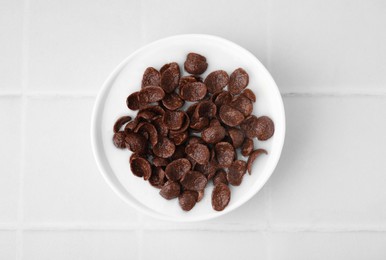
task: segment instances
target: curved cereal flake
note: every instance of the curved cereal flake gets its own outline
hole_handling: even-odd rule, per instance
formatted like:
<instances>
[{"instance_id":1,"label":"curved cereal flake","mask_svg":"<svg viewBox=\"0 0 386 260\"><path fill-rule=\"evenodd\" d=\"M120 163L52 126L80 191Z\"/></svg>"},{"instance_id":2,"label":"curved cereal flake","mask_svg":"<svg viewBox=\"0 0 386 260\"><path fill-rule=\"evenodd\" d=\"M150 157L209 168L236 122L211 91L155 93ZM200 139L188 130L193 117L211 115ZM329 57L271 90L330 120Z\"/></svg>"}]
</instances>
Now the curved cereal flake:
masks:
<instances>
[{"instance_id":1,"label":"curved cereal flake","mask_svg":"<svg viewBox=\"0 0 386 260\"><path fill-rule=\"evenodd\" d=\"M157 86L148 86L141 89L138 95L139 101L141 103L151 103L156 102L161 100L165 97L165 93L163 89L161 87Z\"/></svg>"},{"instance_id":2,"label":"curved cereal flake","mask_svg":"<svg viewBox=\"0 0 386 260\"><path fill-rule=\"evenodd\" d=\"M130 167L133 174L138 177L144 177L145 180L148 180L150 177L152 172L150 164L145 158L139 157L135 157L137 158L132 159L130 163Z\"/></svg>"},{"instance_id":3,"label":"curved cereal flake","mask_svg":"<svg viewBox=\"0 0 386 260\"><path fill-rule=\"evenodd\" d=\"M206 186L207 182L207 178L200 172L196 171L189 171L189 172L185 174L181 180L181 185L187 190L192 190L196 191L203 190Z\"/></svg>"},{"instance_id":4,"label":"curved cereal flake","mask_svg":"<svg viewBox=\"0 0 386 260\"><path fill-rule=\"evenodd\" d=\"M253 139L247 138L246 137L242 145L241 150L241 154L244 156L248 156L253 150L254 146Z\"/></svg>"},{"instance_id":5,"label":"curved cereal flake","mask_svg":"<svg viewBox=\"0 0 386 260\"><path fill-rule=\"evenodd\" d=\"M228 135L230 138L234 148L236 149L237 148L241 147L242 144L244 140L244 133L240 129L232 127L228 129Z\"/></svg>"},{"instance_id":6,"label":"curved cereal flake","mask_svg":"<svg viewBox=\"0 0 386 260\"><path fill-rule=\"evenodd\" d=\"M187 140L189 135L188 131L184 131L186 132L176 133L170 132L169 134L169 138L173 141L176 146L177 144L177 146L182 144Z\"/></svg>"},{"instance_id":7,"label":"curved cereal flake","mask_svg":"<svg viewBox=\"0 0 386 260\"><path fill-rule=\"evenodd\" d=\"M165 185L161 188L160 193L160 195L166 199L169 200L176 198L179 196L181 191L180 184L176 182L170 181L169 181L165 183Z\"/></svg>"},{"instance_id":8,"label":"curved cereal flake","mask_svg":"<svg viewBox=\"0 0 386 260\"><path fill-rule=\"evenodd\" d=\"M212 192L212 208L217 211L221 211L225 209L225 207L229 204L231 196L231 192L228 186L229 185L227 185L223 183L218 183L214 188Z\"/></svg>"},{"instance_id":9,"label":"curved cereal flake","mask_svg":"<svg viewBox=\"0 0 386 260\"><path fill-rule=\"evenodd\" d=\"M186 174L191 170L191 165L189 161L185 158L181 158L173 161L167 165L165 170L166 176L169 180L173 181L177 181L181 179Z\"/></svg>"},{"instance_id":10,"label":"curved cereal flake","mask_svg":"<svg viewBox=\"0 0 386 260\"><path fill-rule=\"evenodd\" d=\"M179 159L184 158L188 159L190 162L189 158L186 158L185 147L185 145L177 145L175 149L175 150L174 154L169 158L173 161Z\"/></svg>"},{"instance_id":11,"label":"curved cereal flake","mask_svg":"<svg viewBox=\"0 0 386 260\"><path fill-rule=\"evenodd\" d=\"M212 72L206 77L204 82L207 87L208 91L208 92L213 94L218 92L222 90L227 84L228 86L229 78L229 77L227 73L223 70L218 70Z\"/></svg>"},{"instance_id":12,"label":"curved cereal flake","mask_svg":"<svg viewBox=\"0 0 386 260\"><path fill-rule=\"evenodd\" d=\"M125 132L121 131L117 132L116 132L113 137L113 142L116 147L122 149L126 147L125 143L125 139L126 135Z\"/></svg>"},{"instance_id":13,"label":"curved cereal flake","mask_svg":"<svg viewBox=\"0 0 386 260\"><path fill-rule=\"evenodd\" d=\"M180 108L184 105L185 101L181 99L179 95L173 92L174 93L167 94L162 101L163 106L170 110L176 110Z\"/></svg>"},{"instance_id":14,"label":"curved cereal flake","mask_svg":"<svg viewBox=\"0 0 386 260\"><path fill-rule=\"evenodd\" d=\"M247 161L247 165L248 173L251 174L252 172L252 167L253 163L257 157L261 154L268 154L266 150L262 149L256 149L258 150L254 150L250 155Z\"/></svg>"},{"instance_id":15,"label":"curved cereal flake","mask_svg":"<svg viewBox=\"0 0 386 260\"><path fill-rule=\"evenodd\" d=\"M178 86L180 78L180 71L179 67L177 63L172 63L165 65L161 70L161 86L166 93L172 93ZM162 69L166 66L168 67L164 69Z\"/></svg>"},{"instance_id":16,"label":"curved cereal flake","mask_svg":"<svg viewBox=\"0 0 386 260\"><path fill-rule=\"evenodd\" d=\"M240 111L246 117L250 115L252 113L253 109L253 105L252 101L243 95L240 95L234 99L230 104L230 105Z\"/></svg>"},{"instance_id":17,"label":"curved cereal flake","mask_svg":"<svg viewBox=\"0 0 386 260\"><path fill-rule=\"evenodd\" d=\"M196 53L189 53L184 64L184 67L186 71L192 74L197 75L201 74L205 72L208 66L208 64L205 57Z\"/></svg>"},{"instance_id":18,"label":"curved cereal flake","mask_svg":"<svg viewBox=\"0 0 386 260\"><path fill-rule=\"evenodd\" d=\"M193 83L189 83L180 88L180 97L184 100L192 102L200 100L204 98L207 92L207 89L204 83L199 82L195 82Z\"/></svg>"},{"instance_id":19,"label":"curved cereal flake","mask_svg":"<svg viewBox=\"0 0 386 260\"><path fill-rule=\"evenodd\" d=\"M244 69L240 68L237 68L230 76L230 77L228 89L231 94L237 94L241 93L242 90L245 89L249 82L249 77L247 73Z\"/></svg>"},{"instance_id":20,"label":"curved cereal flake","mask_svg":"<svg viewBox=\"0 0 386 260\"><path fill-rule=\"evenodd\" d=\"M180 207L185 211L190 211L195 205L198 198L198 196L197 192L187 190L180 194L178 198Z\"/></svg>"},{"instance_id":21,"label":"curved cereal flake","mask_svg":"<svg viewBox=\"0 0 386 260\"><path fill-rule=\"evenodd\" d=\"M121 127L131 120L133 119L129 116L123 116L119 118L115 123L113 129L114 133L116 133L120 131Z\"/></svg>"},{"instance_id":22,"label":"curved cereal flake","mask_svg":"<svg viewBox=\"0 0 386 260\"><path fill-rule=\"evenodd\" d=\"M163 116L159 116L155 118L154 118L152 122L152 123L155 127L159 136L167 136L169 131L167 127L164 123L163 120Z\"/></svg>"},{"instance_id":23,"label":"curved cereal flake","mask_svg":"<svg viewBox=\"0 0 386 260\"><path fill-rule=\"evenodd\" d=\"M243 95L249 99L253 102L256 102L256 97L253 91L252 90L247 88L247 89L244 90L241 95Z\"/></svg>"},{"instance_id":24,"label":"curved cereal flake","mask_svg":"<svg viewBox=\"0 0 386 260\"><path fill-rule=\"evenodd\" d=\"M152 161L153 161L154 166L159 167L165 167L169 164L169 160L165 158L158 157L154 157Z\"/></svg>"},{"instance_id":25,"label":"curved cereal flake","mask_svg":"<svg viewBox=\"0 0 386 260\"><path fill-rule=\"evenodd\" d=\"M273 121L268 117L266 116L262 116L258 118L257 119L257 137L260 141L264 141L267 140L273 136L275 130Z\"/></svg>"},{"instance_id":26,"label":"curved cereal flake","mask_svg":"<svg viewBox=\"0 0 386 260\"><path fill-rule=\"evenodd\" d=\"M210 155L208 147L206 145L195 143L197 144L191 144L187 146L186 146L185 150L186 154L192 158L199 164L207 164L209 161L209 157Z\"/></svg>"},{"instance_id":27,"label":"curved cereal flake","mask_svg":"<svg viewBox=\"0 0 386 260\"><path fill-rule=\"evenodd\" d=\"M214 144L219 142L225 137L226 133L226 132L225 128L220 125L216 125L218 126L212 126L207 128L203 131L202 132L201 136L203 140L207 143Z\"/></svg>"},{"instance_id":28,"label":"curved cereal flake","mask_svg":"<svg viewBox=\"0 0 386 260\"><path fill-rule=\"evenodd\" d=\"M226 176L227 174L225 170L221 169L219 169L216 173L214 177L213 178L213 183L215 186L220 183L224 183L224 184L228 185L228 181Z\"/></svg>"},{"instance_id":29,"label":"curved cereal flake","mask_svg":"<svg viewBox=\"0 0 386 260\"><path fill-rule=\"evenodd\" d=\"M161 75L159 71L152 67L148 67L145 71L143 75L141 87L143 88L149 86L160 86L161 82Z\"/></svg>"},{"instance_id":30,"label":"curved cereal flake","mask_svg":"<svg viewBox=\"0 0 386 260\"><path fill-rule=\"evenodd\" d=\"M145 137L137 133L129 132L131 133L127 133L125 139L125 144L128 149L135 153L137 153L141 154L145 153L147 146L147 141Z\"/></svg>"},{"instance_id":31,"label":"curved cereal flake","mask_svg":"<svg viewBox=\"0 0 386 260\"><path fill-rule=\"evenodd\" d=\"M170 133L174 135L175 134L181 133L186 131L189 128L190 124L190 120L188 115L184 112L181 112L185 114L184 115L183 122L181 126L178 130L170 130Z\"/></svg>"},{"instance_id":32,"label":"curved cereal flake","mask_svg":"<svg viewBox=\"0 0 386 260\"><path fill-rule=\"evenodd\" d=\"M200 117L204 117L211 118L215 117L217 112L217 108L215 104L212 102L208 100L204 100L204 101L199 102L197 106L193 116L197 118Z\"/></svg>"},{"instance_id":33,"label":"curved cereal flake","mask_svg":"<svg viewBox=\"0 0 386 260\"><path fill-rule=\"evenodd\" d=\"M168 158L172 156L175 151L175 146L173 142L169 139L166 137L161 136L158 141L156 145L153 147L153 151L156 156L163 158Z\"/></svg>"},{"instance_id":34,"label":"curved cereal flake","mask_svg":"<svg viewBox=\"0 0 386 260\"><path fill-rule=\"evenodd\" d=\"M150 111L146 110L140 110L137 115L136 117L137 121L139 119L143 119L149 121L147 120L152 120L156 115L156 114Z\"/></svg>"},{"instance_id":35,"label":"curved cereal flake","mask_svg":"<svg viewBox=\"0 0 386 260\"><path fill-rule=\"evenodd\" d=\"M150 105L145 108L140 110L138 114L145 111L150 112L154 115L152 119L153 119L158 116L161 115L163 116L165 113L165 111L161 106L157 105Z\"/></svg>"},{"instance_id":36,"label":"curved cereal flake","mask_svg":"<svg viewBox=\"0 0 386 260\"><path fill-rule=\"evenodd\" d=\"M199 120L194 120L190 122L190 128L197 131L201 131L206 128L209 124L209 119L205 117L201 117L197 119Z\"/></svg>"},{"instance_id":37,"label":"curved cereal flake","mask_svg":"<svg viewBox=\"0 0 386 260\"><path fill-rule=\"evenodd\" d=\"M151 175L149 179L149 183L154 187L161 189L164 185L166 181L166 176L164 170L161 168L163 167L153 167L153 170Z\"/></svg>"},{"instance_id":38,"label":"curved cereal flake","mask_svg":"<svg viewBox=\"0 0 386 260\"><path fill-rule=\"evenodd\" d=\"M219 115L221 120L225 124L232 127L239 125L244 119L244 115L238 110L228 105L222 105L220 109Z\"/></svg>"},{"instance_id":39,"label":"curved cereal flake","mask_svg":"<svg viewBox=\"0 0 386 260\"><path fill-rule=\"evenodd\" d=\"M198 143L201 144L205 144L205 142L198 136L191 136L188 138L188 142L187 145L192 144Z\"/></svg>"},{"instance_id":40,"label":"curved cereal flake","mask_svg":"<svg viewBox=\"0 0 386 260\"><path fill-rule=\"evenodd\" d=\"M198 164L196 164L194 170L199 171L204 174L207 178L208 180L212 178L216 172L216 171L218 168L217 162L214 160L210 160L209 163L203 164L204 165Z\"/></svg>"},{"instance_id":41,"label":"curved cereal flake","mask_svg":"<svg viewBox=\"0 0 386 260\"><path fill-rule=\"evenodd\" d=\"M181 111L166 111L164 116L163 118L163 122L169 130L180 130L184 122L185 117L185 113Z\"/></svg>"},{"instance_id":42,"label":"curved cereal flake","mask_svg":"<svg viewBox=\"0 0 386 260\"><path fill-rule=\"evenodd\" d=\"M143 135L145 134L149 137L146 139L149 139L152 146L154 146L157 144L158 140L158 134L156 129L154 125L147 122L144 122L142 125L137 128L135 132L136 132Z\"/></svg>"},{"instance_id":43,"label":"curved cereal flake","mask_svg":"<svg viewBox=\"0 0 386 260\"><path fill-rule=\"evenodd\" d=\"M246 172L247 163L245 161L239 160L235 160L229 168L227 175L227 179L229 183L230 184L234 186L238 186L241 184L243 177Z\"/></svg>"},{"instance_id":44,"label":"curved cereal flake","mask_svg":"<svg viewBox=\"0 0 386 260\"><path fill-rule=\"evenodd\" d=\"M139 96L139 92L135 92L131 94L127 97L126 103L128 108L132 110L139 110L140 108Z\"/></svg>"},{"instance_id":45,"label":"curved cereal flake","mask_svg":"<svg viewBox=\"0 0 386 260\"><path fill-rule=\"evenodd\" d=\"M196 78L193 76L184 76L180 78L179 85L180 88L185 86L186 85L190 83L198 82Z\"/></svg>"},{"instance_id":46,"label":"curved cereal flake","mask_svg":"<svg viewBox=\"0 0 386 260\"><path fill-rule=\"evenodd\" d=\"M217 161L219 166L227 168L230 167L235 157L235 151L233 147L230 143L226 142L220 142L215 145L215 152Z\"/></svg>"}]
</instances>

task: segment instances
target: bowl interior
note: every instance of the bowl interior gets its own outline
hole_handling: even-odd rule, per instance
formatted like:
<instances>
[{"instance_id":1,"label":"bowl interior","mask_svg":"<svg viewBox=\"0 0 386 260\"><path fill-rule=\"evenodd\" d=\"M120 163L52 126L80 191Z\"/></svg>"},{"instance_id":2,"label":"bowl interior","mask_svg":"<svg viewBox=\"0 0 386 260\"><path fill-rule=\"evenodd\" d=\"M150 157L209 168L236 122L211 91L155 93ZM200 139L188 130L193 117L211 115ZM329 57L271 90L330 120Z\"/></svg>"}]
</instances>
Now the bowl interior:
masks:
<instances>
[{"instance_id":1,"label":"bowl interior","mask_svg":"<svg viewBox=\"0 0 386 260\"><path fill-rule=\"evenodd\" d=\"M155 217L178 221L195 221L213 218L231 211L240 206L260 190L272 173L279 159L284 141L285 127L284 109L281 97L277 87L270 74L258 60L252 54L241 47L227 40L217 37L205 35L181 35L160 40L146 46L135 52L121 63L108 78L99 94L95 105L92 124L92 141L93 149L99 168L107 182L125 201L140 210ZM250 81L248 87L253 90L257 98L253 113L258 116L266 115L272 118L275 124L275 134L270 140L263 142L254 140L255 148L265 148L269 154L258 157L255 162L252 175L246 174L241 185L237 187L230 186L231 190L231 200L227 208L221 212L213 211L211 204L211 194L213 186L210 181L206 189L204 199L189 212L185 212L180 209L177 199L168 201L161 197L158 190L142 179L134 176L130 171L129 160L131 153L127 150L116 149L112 142L113 131L112 127L117 118L127 114L135 116L136 112L129 111L126 105L126 97L133 92L139 90L143 73L149 65L158 69L166 63L175 61L182 65L189 52L196 52L206 56L209 65L206 73L201 76L205 77L211 71L222 69L230 73L237 68L242 67L248 72Z\"/></svg>"}]
</instances>

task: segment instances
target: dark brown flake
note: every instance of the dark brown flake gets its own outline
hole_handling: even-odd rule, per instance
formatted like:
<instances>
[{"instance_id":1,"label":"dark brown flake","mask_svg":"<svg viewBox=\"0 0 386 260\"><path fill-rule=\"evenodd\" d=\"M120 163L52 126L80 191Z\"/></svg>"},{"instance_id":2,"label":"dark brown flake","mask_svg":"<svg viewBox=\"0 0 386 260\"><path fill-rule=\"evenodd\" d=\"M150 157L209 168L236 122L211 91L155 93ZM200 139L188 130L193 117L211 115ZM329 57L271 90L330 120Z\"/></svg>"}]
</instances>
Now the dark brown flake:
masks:
<instances>
[{"instance_id":1,"label":"dark brown flake","mask_svg":"<svg viewBox=\"0 0 386 260\"><path fill-rule=\"evenodd\" d=\"M173 92L174 93L166 94L166 95L162 101L163 106L170 110L176 110L180 108L184 105L185 101L180 98L179 95Z\"/></svg>"},{"instance_id":2,"label":"dark brown flake","mask_svg":"<svg viewBox=\"0 0 386 260\"><path fill-rule=\"evenodd\" d=\"M177 87L179 83L180 77L180 71L179 67L177 63L171 63L166 65L163 67L168 66L165 69L161 68L161 86L164 90L166 93L170 93L174 91Z\"/></svg>"},{"instance_id":3,"label":"dark brown flake","mask_svg":"<svg viewBox=\"0 0 386 260\"><path fill-rule=\"evenodd\" d=\"M243 177L246 172L247 168L247 164L245 161L239 160L235 160L229 168L227 175L227 179L229 183L230 184L234 186L238 186L241 184Z\"/></svg>"},{"instance_id":4,"label":"dark brown flake","mask_svg":"<svg viewBox=\"0 0 386 260\"><path fill-rule=\"evenodd\" d=\"M160 86L161 82L161 75L159 71L152 67L148 67L143 74L142 83L141 87L143 88L149 86Z\"/></svg>"},{"instance_id":5,"label":"dark brown flake","mask_svg":"<svg viewBox=\"0 0 386 260\"><path fill-rule=\"evenodd\" d=\"M253 151L254 147L253 139L247 138L246 137L242 145L241 149L241 153L243 156L247 156Z\"/></svg>"},{"instance_id":6,"label":"dark brown flake","mask_svg":"<svg viewBox=\"0 0 386 260\"><path fill-rule=\"evenodd\" d=\"M180 159L175 160L168 164L165 170L166 175L169 180L176 181L180 180L185 174L191 170L191 166L190 161L184 158L180 158Z\"/></svg>"},{"instance_id":7,"label":"dark brown flake","mask_svg":"<svg viewBox=\"0 0 386 260\"><path fill-rule=\"evenodd\" d=\"M211 126L207 128L202 132L201 136L202 138L206 143L213 144L220 142L225 136L226 133L225 128L220 125L215 125L217 126Z\"/></svg>"},{"instance_id":8,"label":"dark brown flake","mask_svg":"<svg viewBox=\"0 0 386 260\"><path fill-rule=\"evenodd\" d=\"M193 191L185 190L178 198L180 207L185 211L190 211L195 205L198 198L198 196L197 192Z\"/></svg>"},{"instance_id":9,"label":"dark brown flake","mask_svg":"<svg viewBox=\"0 0 386 260\"><path fill-rule=\"evenodd\" d=\"M219 166L227 168L231 166L232 162L234 161L235 155L235 151L233 147L230 143L226 142L220 142L215 145L215 152L217 161Z\"/></svg>"},{"instance_id":10,"label":"dark brown flake","mask_svg":"<svg viewBox=\"0 0 386 260\"><path fill-rule=\"evenodd\" d=\"M188 156L189 156L199 164L206 164L208 163L210 154L209 151L208 147L206 145L195 143L197 144L191 144L187 146L186 145L185 151Z\"/></svg>"},{"instance_id":11,"label":"dark brown flake","mask_svg":"<svg viewBox=\"0 0 386 260\"><path fill-rule=\"evenodd\" d=\"M226 176L227 174L225 170L221 169L219 169L216 173L214 177L213 178L213 183L215 186L220 183L224 183L224 184L228 185L228 181Z\"/></svg>"},{"instance_id":12,"label":"dark brown flake","mask_svg":"<svg viewBox=\"0 0 386 260\"><path fill-rule=\"evenodd\" d=\"M134 175L138 177L144 177L145 180L148 180L150 177L152 172L150 163L144 158L140 157L135 157L135 158L131 160L130 165L131 170Z\"/></svg>"},{"instance_id":13,"label":"dark brown flake","mask_svg":"<svg viewBox=\"0 0 386 260\"><path fill-rule=\"evenodd\" d=\"M161 100L165 97L165 93L163 89L161 87L157 86L147 86L143 88L140 90L138 98L140 103L149 103L156 102Z\"/></svg>"},{"instance_id":14,"label":"dark brown flake","mask_svg":"<svg viewBox=\"0 0 386 260\"><path fill-rule=\"evenodd\" d=\"M114 133L118 133L116 132L120 131L121 127L131 120L132 118L129 116L123 116L119 118L115 123L113 129Z\"/></svg>"},{"instance_id":15,"label":"dark brown flake","mask_svg":"<svg viewBox=\"0 0 386 260\"><path fill-rule=\"evenodd\" d=\"M195 82L193 83L189 83L181 87L180 88L180 97L184 100L192 102L200 100L204 98L207 92L207 89L204 83L199 82Z\"/></svg>"},{"instance_id":16,"label":"dark brown flake","mask_svg":"<svg viewBox=\"0 0 386 260\"><path fill-rule=\"evenodd\" d=\"M208 64L205 57L196 53L189 53L187 56L187 58L184 64L184 67L186 71L192 74L198 75L204 73L206 70L208 66Z\"/></svg>"},{"instance_id":17,"label":"dark brown flake","mask_svg":"<svg viewBox=\"0 0 386 260\"><path fill-rule=\"evenodd\" d=\"M223 183L218 183L214 188L212 192L212 208L217 211L221 211L225 209L225 208L229 203L231 197L231 193L229 188L228 185L227 185Z\"/></svg>"},{"instance_id":18,"label":"dark brown flake","mask_svg":"<svg viewBox=\"0 0 386 260\"><path fill-rule=\"evenodd\" d=\"M228 75L224 70L218 70L210 73L206 78L204 82L207 87L208 91L208 92L213 94L218 92L222 90L226 85L228 85L229 80L229 76Z\"/></svg>"},{"instance_id":19,"label":"dark brown flake","mask_svg":"<svg viewBox=\"0 0 386 260\"><path fill-rule=\"evenodd\" d=\"M175 146L173 142L169 139L166 137L160 137L157 144L153 147L153 151L156 156L163 158L168 158L172 156L175 151Z\"/></svg>"},{"instance_id":20,"label":"dark brown flake","mask_svg":"<svg viewBox=\"0 0 386 260\"><path fill-rule=\"evenodd\" d=\"M237 68L230 76L230 77L228 89L229 90L231 94L237 94L241 93L242 90L245 89L249 82L249 77L247 73L244 69L240 68Z\"/></svg>"},{"instance_id":21,"label":"dark brown flake","mask_svg":"<svg viewBox=\"0 0 386 260\"><path fill-rule=\"evenodd\" d=\"M181 180L181 185L187 190L192 190L197 191L202 190L206 187L207 181L207 179L201 172L197 171L189 171L189 172L185 174Z\"/></svg>"},{"instance_id":22,"label":"dark brown flake","mask_svg":"<svg viewBox=\"0 0 386 260\"><path fill-rule=\"evenodd\" d=\"M240 147L242 144L244 140L244 133L240 129L232 127L228 129L228 134L235 149Z\"/></svg>"},{"instance_id":23,"label":"dark brown flake","mask_svg":"<svg viewBox=\"0 0 386 260\"><path fill-rule=\"evenodd\" d=\"M146 138L142 135L137 133L131 132L129 133L127 133L125 139L125 144L128 149L135 153L137 153L141 154L145 153L147 146L147 142Z\"/></svg>"},{"instance_id":24,"label":"dark brown flake","mask_svg":"<svg viewBox=\"0 0 386 260\"><path fill-rule=\"evenodd\" d=\"M228 105L222 105L220 109L219 116L223 123L231 127L239 125L244 119L244 115L238 110Z\"/></svg>"},{"instance_id":25,"label":"dark brown flake","mask_svg":"<svg viewBox=\"0 0 386 260\"><path fill-rule=\"evenodd\" d=\"M179 183L171 181L169 181L165 183L165 184L161 189L159 193L160 193L161 196L168 200L170 200L176 198L180 195L181 188Z\"/></svg>"},{"instance_id":26,"label":"dark brown flake","mask_svg":"<svg viewBox=\"0 0 386 260\"><path fill-rule=\"evenodd\" d=\"M122 149L126 147L125 143L125 139L126 135L125 132L121 131L120 131L116 133L115 133L113 137L113 142L116 147Z\"/></svg>"}]
</instances>

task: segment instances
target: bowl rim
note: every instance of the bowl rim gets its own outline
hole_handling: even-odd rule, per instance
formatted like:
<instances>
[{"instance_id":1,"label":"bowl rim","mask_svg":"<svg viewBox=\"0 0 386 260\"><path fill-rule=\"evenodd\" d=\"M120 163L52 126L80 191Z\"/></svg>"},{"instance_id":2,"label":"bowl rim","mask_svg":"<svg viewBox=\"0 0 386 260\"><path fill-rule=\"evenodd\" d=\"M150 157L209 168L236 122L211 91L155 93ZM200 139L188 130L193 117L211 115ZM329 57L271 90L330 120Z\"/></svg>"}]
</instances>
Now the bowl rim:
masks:
<instances>
[{"instance_id":1,"label":"bowl rim","mask_svg":"<svg viewBox=\"0 0 386 260\"><path fill-rule=\"evenodd\" d=\"M104 179L112 189L121 199L140 212L141 212L158 219L179 222L197 222L216 218L233 211L248 201L259 192L266 183L273 173L280 159L282 151L284 145L286 125L286 120L283 100L276 83L269 72L263 64L259 61L255 55L243 47L229 40L218 36L206 34L180 34L159 39L141 47L132 53L118 64L109 75L102 85L102 87L98 93L92 110L91 127L91 148L99 171ZM178 219L151 210L144 206L142 207L138 205L126 197L124 193L115 185L102 162L102 153L97 149L99 140L97 132L98 126L98 118L101 108L101 104L104 100L104 97L108 94L109 88L112 82L121 71L129 60L134 56L146 49L155 45L158 45L160 42L167 41L177 38L187 38L198 38L202 39L222 41L230 46L235 47L248 54L258 63L273 85L275 93L280 96L279 101L279 109L282 116L282 128L279 130L283 133L281 138L278 142L278 148L279 150L270 170L269 174L266 174L262 180L261 185L230 210L217 212L216 214L199 216L195 218L187 219L182 218Z\"/></svg>"}]
</instances>

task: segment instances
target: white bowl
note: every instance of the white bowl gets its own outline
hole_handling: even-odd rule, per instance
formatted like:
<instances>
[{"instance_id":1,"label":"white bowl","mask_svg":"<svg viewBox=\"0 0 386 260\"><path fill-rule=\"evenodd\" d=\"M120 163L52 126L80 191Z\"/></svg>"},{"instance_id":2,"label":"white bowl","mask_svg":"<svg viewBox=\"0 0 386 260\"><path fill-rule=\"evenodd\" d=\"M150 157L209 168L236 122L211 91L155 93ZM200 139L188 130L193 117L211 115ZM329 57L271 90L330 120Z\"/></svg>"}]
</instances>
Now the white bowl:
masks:
<instances>
[{"instance_id":1,"label":"white bowl","mask_svg":"<svg viewBox=\"0 0 386 260\"><path fill-rule=\"evenodd\" d=\"M281 153L285 135L285 117L283 104L280 93L270 74L253 54L236 44L227 40L215 36L195 34L191 35L179 35L159 40L143 47L135 52L118 65L105 82L97 98L92 117L91 136L93 151L99 168L105 180L120 197L129 204L142 212L157 218L169 220L187 222L211 219L225 214L237 208L247 201L259 191L271 175L277 164ZM249 73L249 83L248 87L254 91L257 97L253 113L258 116L267 115L275 122L275 132L273 137L267 141L261 142L254 139L255 147L263 148L268 151L268 155L261 155L254 163L252 175L245 174L241 185L237 187L230 186L231 190L231 200L228 206L221 212L213 211L211 204L211 194L213 185L208 183L203 200L199 203L189 212L185 212L178 206L178 199L166 200L159 195L159 190L150 185L141 178L136 177L130 172L129 161L130 152L126 149L122 150L115 148L112 141L113 132L112 127L118 117L127 114L135 115L136 112L129 111L126 105L126 97L131 93L139 90L143 73L146 68L150 66L160 68L163 64L175 61L182 65L188 52L200 53L206 57L209 65L207 71L201 76L205 77L211 71L222 69L230 73L237 68L242 67Z\"/></svg>"}]
</instances>

